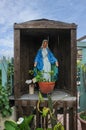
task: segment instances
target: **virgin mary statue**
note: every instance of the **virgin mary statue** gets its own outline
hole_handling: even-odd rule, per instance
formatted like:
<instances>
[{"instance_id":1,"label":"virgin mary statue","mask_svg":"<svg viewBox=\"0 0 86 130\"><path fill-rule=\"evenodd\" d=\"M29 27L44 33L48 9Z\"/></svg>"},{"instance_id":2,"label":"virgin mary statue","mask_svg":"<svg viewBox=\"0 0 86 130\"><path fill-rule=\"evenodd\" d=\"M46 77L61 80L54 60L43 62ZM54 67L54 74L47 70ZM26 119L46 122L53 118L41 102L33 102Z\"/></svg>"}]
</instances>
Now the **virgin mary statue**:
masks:
<instances>
[{"instance_id":1,"label":"virgin mary statue","mask_svg":"<svg viewBox=\"0 0 86 130\"><path fill-rule=\"evenodd\" d=\"M42 72L42 79L45 79L45 81L50 81L48 82L56 81L58 78L58 61L51 51L48 46L48 40L43 40L42 44L36 55L36 56L34 60L34 78L31 80L26 80L26 83L29 84L33 82L33 83L38 82L36 77L37 77L38 72ZM53 75L50 74L50 72L53 72Z\"/></svg>"},{"instance_id":2,"label":"virgin mary statue","mask_svg":"<svg viewBox=\"0 0 86 130\"><path fill-rule=\"evenodd\" d=\"M54 79L52 78L57 79L58 73L58 61L55 57L51 51L48 47L48 40L43 40L42 45L38 51L34 61L34 67L36 70L35 72L37 72L37 70L39 71L45 72L43 74L43 78L47 81L51 81ZM54 73L53 77L51 77L50 73L48 73L52 71L53 69ZM35 75L36 77L37 73L35 73Z\"/></svg>"}]
</instances>

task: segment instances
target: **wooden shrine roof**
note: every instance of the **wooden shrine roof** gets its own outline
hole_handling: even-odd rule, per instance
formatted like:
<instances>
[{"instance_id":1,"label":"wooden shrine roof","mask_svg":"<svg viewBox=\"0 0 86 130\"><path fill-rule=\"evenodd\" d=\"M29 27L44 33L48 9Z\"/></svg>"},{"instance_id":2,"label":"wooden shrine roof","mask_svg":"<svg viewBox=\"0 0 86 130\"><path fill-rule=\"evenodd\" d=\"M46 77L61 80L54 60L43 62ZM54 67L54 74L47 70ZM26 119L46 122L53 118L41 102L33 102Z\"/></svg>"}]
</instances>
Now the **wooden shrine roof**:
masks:
<instances>
[{"instance_id":1,"label":"wooden shrine roof","mask_svg":"<svg viewBox=\"0 0 86 130\"><path fill-rule=\"evenodd\" d=\"M78 26L74 23L67 23L59 21L57 21L46 19L36 19L38 20L33 20L21 23L15 23L14 26L15 29L19 29L32 28L53 28L60 29L64 29L67 28L65 29L69 28L67 29L71 28L75 28Z\"/></svg>"}]
</instances>

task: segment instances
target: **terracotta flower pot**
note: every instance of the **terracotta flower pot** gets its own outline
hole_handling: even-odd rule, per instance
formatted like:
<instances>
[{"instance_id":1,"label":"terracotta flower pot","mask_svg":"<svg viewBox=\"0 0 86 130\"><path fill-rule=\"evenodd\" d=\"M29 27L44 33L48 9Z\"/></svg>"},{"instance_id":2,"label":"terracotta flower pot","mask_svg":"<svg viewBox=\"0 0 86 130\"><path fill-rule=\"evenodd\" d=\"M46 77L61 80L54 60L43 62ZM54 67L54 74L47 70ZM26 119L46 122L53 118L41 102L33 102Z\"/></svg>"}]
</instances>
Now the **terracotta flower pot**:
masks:
<instances>
[{"instance_id":1,"label":"terracotta flower pot","mask_svg":"<svg viewBox=\"0 0 86 130\"><path fill-rule=\"evenodd\" d=\"M82 130L86 130L86 120L84 120L79 116L84 112L80 112L78 115L78 119L80 120L81 124Z\"/></svg>"},{"instance_id":2,"label":"terracotta flower pot","mask_svg":"<svg viewBox=\"0 0 86 130\"><path fill-rule=\"evenodd\" d=\"M55 82L40 82L38 83L39 85L40 91L45 94L47 94L51 92L52 92L53 88L54 90Z\"/></svg>"}]
</instances>

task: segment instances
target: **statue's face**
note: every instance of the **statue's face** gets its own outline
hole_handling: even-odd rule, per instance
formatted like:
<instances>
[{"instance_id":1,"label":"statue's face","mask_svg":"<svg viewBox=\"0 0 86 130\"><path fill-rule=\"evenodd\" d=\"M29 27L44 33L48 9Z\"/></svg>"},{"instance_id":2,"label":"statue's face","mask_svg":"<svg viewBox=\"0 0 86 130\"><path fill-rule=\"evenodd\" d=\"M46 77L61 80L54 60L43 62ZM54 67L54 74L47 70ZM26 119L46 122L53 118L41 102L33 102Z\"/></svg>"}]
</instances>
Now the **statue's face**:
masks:
<instances>
[{"instance_id":1,"label":"statue's face","mask_svg":"<svg viewBox=\"0 0 86 130\"><path fill-rule=\"evenodd\" d=\"M46 41L44 41L43 46L43 48L46 48L48 46L48 42Z\"/></svg>"}]
</instances>

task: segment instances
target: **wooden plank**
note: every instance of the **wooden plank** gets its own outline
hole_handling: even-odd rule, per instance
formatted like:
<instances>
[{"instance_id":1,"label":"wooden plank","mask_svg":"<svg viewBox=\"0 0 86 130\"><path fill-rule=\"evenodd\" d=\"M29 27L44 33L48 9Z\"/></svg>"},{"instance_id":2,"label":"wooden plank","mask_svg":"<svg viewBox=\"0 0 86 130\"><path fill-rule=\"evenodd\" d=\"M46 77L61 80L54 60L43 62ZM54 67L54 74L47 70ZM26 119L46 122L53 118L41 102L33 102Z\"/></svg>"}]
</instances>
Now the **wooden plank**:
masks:
<instances>
[{"instance_id":1,"label":"wooden plank","mask_svg":"<svg viewBox=\"0 0 86 130\"><path fill-rule=\"evenodd\" d=\"M21 106L27 106L28 104L29 103L25 100L22 100L22 102Z\"/></svg>"},{"instance_id":2,"label":"wooden plank","mask_svg":"<svg viewBox=\"0 0 86 130\"><path fill-rule=\"evenodd\" d=\"M74 130L78 130L78 123L77 118L78 120L77 115L77 99L75 103L74 101L73 109L73 113L74 123Z\"/></svg>"},{"instance_id":3,"label":"wooden plank","mask_svg":"<svg viewBox=\"0 0 86 130\"><path fill-rule=\"evenodd\" d=\"M73 108L69 108L69 130L74 130L74 117L73 112Z\"/></svg>"},{"instance_id":4,"label":"wooden plank","mask_svg":"<svg viewBox=\"0 0 86 130\"><path fill-rule=\"evenodd\" d=\"M41 126L40 121L40 114L37 108L36 109L36 128Z\"/></svg>"},{"instance_id":5,"label":"wooden plank","mask_svg":"<svg viewBox=\"0 0 86 130\"><path fill-rule=\"evenodd\" d=\"M71 66L71 76L70 74L71 78L71 84L70 85L71 89L71 93L72 95L76 95L77 93L76 80L76 73L77 69L76 66L77 68L76 61L77 53L76 40L76 31L77 30L73 29L71 31L71 59L70 57L71 60L71 64L70 62Z\"/></svg>"},{"instance_id":6,"label":"wooden plank","mask_svg":"<svg viewBox=\"0 0 86 130\"><path fill-rule=\"evenodd\" d=\"M64 113L64 120L63 118L64 122L64 129L66 130L67 128L67 105L65 101L64 103L64 109L63 107Z\"/></svg>"},{"instance_id":7,"label":"wooden plank","mask_svg":"<svg viewBox=\"0 0 86 130\"><path fill-rule=\"evenodd\" d=\"M27 22L18 24L16 23L15 22L14 27L15 29L19 29L23 28L21 29L31 28L29 29L33 28L37 28L35 29L40 28L51 28L60 29L58 28L62 29L65 28L63 29L67 28L66 29L72 28L76 28L76 25L74 23L70 24L58 21L48 20L41 20L43 19L39 20L29 21Z\"/></svg>"},{"instance_id":8,"label":"wooden plank","mask_svg":"<svg viewBox=\"0 0 86 130\"><path fill-rule=\"evenodd\" d=\"M21 95L21 91L20 90L21 86L20 73L20 30L14 30L14 92L15 98L22 96Z\"/></svg>"},{"instance_id":9,"label":"wooden plank","mask_svg":"<svg viewBox=\"0 0 86 130\"><path fill-rule=\"evenodd\" d=\"M23 110L21 104L22 101L19 101L18 104L18 113L19 117L23 117Z\"/></svg>"}]
</instances>

